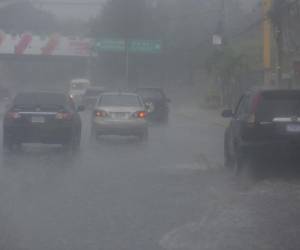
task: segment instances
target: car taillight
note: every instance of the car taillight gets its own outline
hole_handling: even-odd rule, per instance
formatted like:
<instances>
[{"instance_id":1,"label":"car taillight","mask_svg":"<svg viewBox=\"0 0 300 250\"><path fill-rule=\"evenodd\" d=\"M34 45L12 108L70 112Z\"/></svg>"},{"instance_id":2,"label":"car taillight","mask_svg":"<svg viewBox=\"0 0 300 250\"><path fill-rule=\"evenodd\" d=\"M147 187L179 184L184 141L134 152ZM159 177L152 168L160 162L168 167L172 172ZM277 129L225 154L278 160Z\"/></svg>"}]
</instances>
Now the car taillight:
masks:
<instances>
[{"instance_id":1,"label":"car taillight","mask_svg":"<svg viewBox=\"0 0 300 250\"><path fill-rule=\"evenodd\" d=\"M147 114L145 111L139 111L135 113L134 116L134 117L142 119L146 118Z\"/></svg>"},{"instance_id":2,"label":"car taillight","mask_svg":"<svg viewBox=\"0 0 300 250\"><path fill-rule=\"evenodd\" d=\"M60 112L56 114L56 119L61 120L71 120L72 118L72 114L68 112Z\"/></svg>"},{"instance_id":3,"label":"car taillight","mask_svg":"<svg viewBox=\"0 0 300 250\"><path fill-rule=\"evenodd\" d=\"M258 94L254 96L252 100L251 107L251 114L249 116L247 120L248 126L253 127L255 125L256 121L256 112L259 105L261 101L261 94Z\"/></svg>"},{"instance_id":4,"label":"car taillight","mask_svg":"<svg viewBox=\"0 0 300 250\"><path fill-rule=\"evenodd\" d=\"M94 111L94 116L97 117L106 117L107 115L108 114L104 111L97 110L99 111Z\"/></svg>"},{"instance_id":5,"label":"car taillight","mask_svg":"<svg viewBox=\"0 0 300 250\"><path fill-rule=\"evenodd\" d=\"M7 119L15 120L21 118L21 114L17 112L8 112L6 116Z\"/></svg>"},{"instance_id":6,"label":"car taillight","mask_svg":"<svg viewBox=\"0 0 300 250\"><path fill-rule=\"evenodd\" d=\"M251 113L255 114L253 113L255 113L257 109L259 104L260 104L261 98L261 94L258 94L254 96L252 100L251 107Z\"/></svg>"}]
</instances>

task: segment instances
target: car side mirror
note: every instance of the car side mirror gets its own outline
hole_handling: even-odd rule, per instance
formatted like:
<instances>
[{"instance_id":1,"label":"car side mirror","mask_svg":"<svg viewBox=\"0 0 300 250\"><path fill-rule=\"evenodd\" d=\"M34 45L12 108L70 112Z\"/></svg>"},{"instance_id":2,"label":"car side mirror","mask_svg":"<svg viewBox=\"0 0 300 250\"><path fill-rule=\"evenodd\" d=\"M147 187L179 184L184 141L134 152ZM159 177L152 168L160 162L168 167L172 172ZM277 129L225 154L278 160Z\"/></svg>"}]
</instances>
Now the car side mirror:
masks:
<instances>
[{"instance_id":1,"label":"car side mirror","mask_svg":"<svg viewBox=\"0 0 300 250\"><path fill-rule=\"evenodd\" d=\"M235 115L234 114L231 109L226 109L228 110L224 110L222 113L222 117L227 118L231 118Z\"/></svg>"},{"instance_id":2,"label":"car side mirror","mask_svg":"<svg viewBox=\"0 0 300 250\"><path fill-rule=\"evenodd\" d=\"M80 105L77 107L77 111L80 112L85 111L85 106L84 105Z\"/></svg>"}]
</instances>

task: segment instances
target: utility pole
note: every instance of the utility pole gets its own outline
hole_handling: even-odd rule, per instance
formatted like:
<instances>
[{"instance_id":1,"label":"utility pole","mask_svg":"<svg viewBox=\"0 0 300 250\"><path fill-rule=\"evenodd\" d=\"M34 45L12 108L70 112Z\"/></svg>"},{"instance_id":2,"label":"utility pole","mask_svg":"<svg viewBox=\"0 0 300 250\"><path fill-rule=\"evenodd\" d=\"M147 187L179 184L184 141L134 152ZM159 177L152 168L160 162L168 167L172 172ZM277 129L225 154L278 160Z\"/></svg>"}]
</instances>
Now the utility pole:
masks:
<instances>
[{"instance_id":1,"label":"utility pole","mask_svg":"<svg viewBox=\"0 0 300 250\"><path fill-rule=\"evenodd\" d=\"M271 84L271 56L271 42L272 28L271 21L269 15L272 5L272 0L262 0L263 12L263 57L264 77L264 85L266 86L270 86Z\"/></svg>"},{"instance_id":2,"label":"utility pole","mask_svg":"<svg viewBox=\"0 0 300 250\"><path fill-rule=\"evenodd\" d=\"M282 20L282 16L280 16L278 22L277 30L276 33L277 51L277 80L278 86L280 86L282 82L282 76L283 58L283 39Z\"/></svg>"},{"instance_id":3,"label":"utility pole","mask_svg":"<svg viewBox=\"0 0 300 250\"><path fill-rule=\"evenodd\" d=\"M277 47L277 82L279 87L282 83L282 79L283 61L284 54L283 50L284 50L283 46L284 41L283 40L283 17L288 7L288 3L286 1L280 0L274 0L275 16L276 14L275 21L276 30L275 34Z\"/></svg>"},{"instance_id":4,"label":"utility pole","mask_svg":"<svg viewBox=\"0 0 300 250\"><path fill-rule=\"evenodd\" d=\"M128 88L130 87L129 84L130 86L129 79L129 39L126 39L125 45L126 44L125 64L125 76L126 84Z\"/></svg>"}]
</instances>

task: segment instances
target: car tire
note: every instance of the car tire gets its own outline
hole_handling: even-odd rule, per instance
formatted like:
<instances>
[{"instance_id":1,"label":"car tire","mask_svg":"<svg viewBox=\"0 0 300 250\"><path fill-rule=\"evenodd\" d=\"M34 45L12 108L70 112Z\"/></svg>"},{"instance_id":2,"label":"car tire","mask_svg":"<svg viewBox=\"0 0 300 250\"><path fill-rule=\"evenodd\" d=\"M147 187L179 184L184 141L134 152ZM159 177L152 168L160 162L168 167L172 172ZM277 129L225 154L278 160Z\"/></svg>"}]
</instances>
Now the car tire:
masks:
<instances>
[{"instance_id":1,"label":"car tire","mask_svg":"<svg viewBox=\"0 0 300 250\"><path fill-rule=\"evenodd\" d=\"M14 148L14 144L8 136L4 134L3 137L3 146L4 152L12 152Z\"/></svg>"},{"instance_id":2,"label":"car tire","mask_svg":"<svg viewBox=\"0 0 300 250\"><path fill-rule=\"evenodd\" d=\"M79 151L80 145L80 135L72 135L72 136L68 141L63 144L63 147L65 151L69 152L74 153L78 151Z\"/></svg>"},{"instance_id":3,"label":"car tire","mask_svg":"<svg viewBox=\"0 0 300 250\"><path fill-rule=\"evenodd\" d=\"M234 164L234 159L232 159L231 155L230 157L228 142L227 138L225 138L224 143L224 165L226 168L231 169L233 168L235 163Z\"/></svg>"},{"instance_id":4,"label":"car tire","mask_svg":"<svg viewBox=\"0 0 300 250\"><path fill-rule=\"evenodd\" d=\"M235 176L239 178L242 182L250 184L257 181L258 178L259 180L258 169L259 161L256 160L253 156L244 154L240 152L239 151L236 155L234 162L233 172Z\"/></svg>"},{"instance_id":5,"label":"car tire","mask_svg":"<svg viewBox=\"0 0 300 250\"><path fill-rule=\"evenodd\" d=\"M148 129L146 129L138 135L140 141L143 142L149 141L148 140L149 134Z\"/></svg>"},{"instance_id":6,"label":"car tire","mask_svg":"<svg viewBox=\"0 0 300 250\"><path fill-rule=\"evenodd\" d=\"M75 151L79 151L80 147L81 140L81 136L79 135L82 133L80 133L78 134L73 136L72 143L72 151L77 152Z\"/></svg>"},{"instance_id":7,"label":"car tire","mask_svg":"<svg viewBox=\"0 0 300 250\"><path fill-rule=\"evenodd\" d=\"M90 142L93 144L98 142L99 140L99 136L101 136L97 134L94 128L91 129L90 138Z\"/></svg>"},{"instance_id":8,"label":"car tire","mask_svg":"<svg viewBox=\"0 0 300 250\"><path fill-rule=\"evenodd\" d=\"M169 123L169 116L167 115L165 115L161 120L162 123L166 125Z\"/></svg>"}]
</instances>

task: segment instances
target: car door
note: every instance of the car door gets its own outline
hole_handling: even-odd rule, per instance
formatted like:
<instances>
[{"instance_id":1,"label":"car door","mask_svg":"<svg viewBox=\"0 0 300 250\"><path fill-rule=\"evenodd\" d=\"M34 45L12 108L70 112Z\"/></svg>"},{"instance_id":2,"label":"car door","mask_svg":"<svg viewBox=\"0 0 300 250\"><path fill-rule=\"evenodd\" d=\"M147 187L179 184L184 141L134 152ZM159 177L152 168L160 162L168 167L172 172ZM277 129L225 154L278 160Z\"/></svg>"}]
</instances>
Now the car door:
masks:
<instances>
[{"instance_id":1,"label":"car door","mask_svg":"<svg viewBox=\"0 0 300 250\"><path fill-rule=\"evenodd\" d=\"M245 94L240 99L236 107L233 118L232 119L230 124L229 135L229 144L230 152L234 153L237 145L241 143L241 134L243 127L245 124L248 117L250 111L249 106L250 96Z\"/></svg>"}]
</instances>

